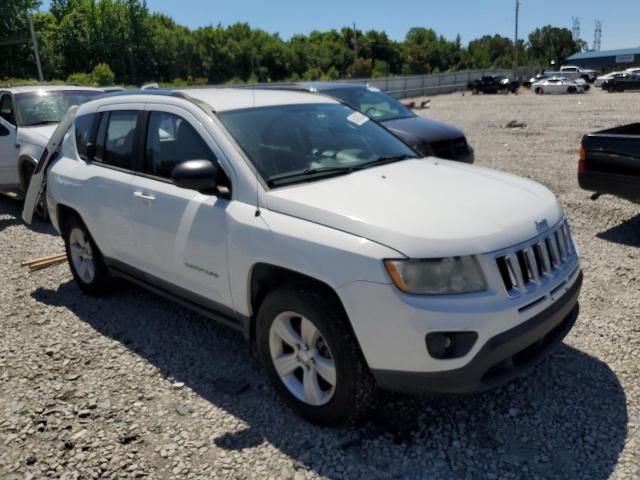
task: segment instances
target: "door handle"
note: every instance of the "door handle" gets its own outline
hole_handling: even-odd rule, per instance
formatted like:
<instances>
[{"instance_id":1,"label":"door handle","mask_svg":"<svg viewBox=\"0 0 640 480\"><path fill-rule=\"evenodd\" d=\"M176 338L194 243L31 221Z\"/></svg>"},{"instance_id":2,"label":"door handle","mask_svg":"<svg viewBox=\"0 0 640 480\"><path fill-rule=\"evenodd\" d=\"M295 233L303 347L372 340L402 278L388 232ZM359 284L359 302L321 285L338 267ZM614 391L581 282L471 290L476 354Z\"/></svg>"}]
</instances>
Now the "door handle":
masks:
<instances>
[{"instance_id":1,"label":"door handle","mask_svg":"<svg viewBox=\"0 0 640 480\"><path fill-rule=\"evenodd\" d=\"M137 191L132 194L136 197L141 199L145 201L155 201L155 196L148 194L147 194L143 192Z\"/></svg>"}]
</instances>

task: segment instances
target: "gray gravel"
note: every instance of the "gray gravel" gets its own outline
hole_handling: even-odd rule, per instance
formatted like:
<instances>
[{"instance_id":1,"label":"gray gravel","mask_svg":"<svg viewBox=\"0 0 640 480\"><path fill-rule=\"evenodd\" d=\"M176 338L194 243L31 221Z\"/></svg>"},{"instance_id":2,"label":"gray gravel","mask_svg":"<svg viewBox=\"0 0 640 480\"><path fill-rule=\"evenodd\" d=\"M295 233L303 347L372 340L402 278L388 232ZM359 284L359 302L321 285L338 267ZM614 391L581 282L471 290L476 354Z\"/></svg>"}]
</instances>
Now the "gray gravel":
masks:
<instances>
[{"instance_id":1,"label":"gray gravel","mask_svg":"<svg viewBox=\"0 0 640 480\"><path fill-rule=\"evenodd\" d=\"M591 93L580 96L440 96L432 100L432 109L420 113L462 127L476 150L477 163L536 179L557 192L573 225L585 274L579 321L563 346L529 376L492 392L476 396L419 398L383 394L367 424L351 429L330 430L309 426L280 404L240 335L128 284L104 300L85 297L74 284L66 264L30 274L19 267L22 260L62 251L62 243L49 227L26 228L19 219L20 205L11 199L0 198L0 323L0 479L176 478L287 479L335 478L394 479L640 479L640 206L606 197L594 202L576 184L577 149L583 132L638 120L640 95ZM527 125L519 128L502 128L513 120Z\"/></svg>"}]
</instances>

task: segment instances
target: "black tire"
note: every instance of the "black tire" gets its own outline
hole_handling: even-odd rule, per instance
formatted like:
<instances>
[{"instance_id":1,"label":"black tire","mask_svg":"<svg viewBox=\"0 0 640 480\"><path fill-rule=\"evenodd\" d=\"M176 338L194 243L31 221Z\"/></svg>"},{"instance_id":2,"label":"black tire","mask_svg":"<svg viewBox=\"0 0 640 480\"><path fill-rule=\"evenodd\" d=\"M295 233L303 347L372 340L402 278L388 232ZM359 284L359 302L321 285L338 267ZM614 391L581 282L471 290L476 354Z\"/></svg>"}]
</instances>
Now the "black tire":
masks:
<instances>
[{"instance_id":1,"label":"black tire","mask_svg":"<svg viewBox=\"0 0 640 480\"><path fill-rule=\"evenodd\" d=\"M87 294L94 296L104 295L112 290L113 282L105 263L102 255L82 220L77 215L71 215L65 222L63 230L63 235L68 263L73 276L80 289ZM90 279L84 278L82 274L79 270L78 263L72 250L77 247L73 239L80 231L90 246L91 256L91 260L93 267L93 274Z\"/></svg>"},{"instance_id":2,"label":"black tire","mask_svg":"<svg viewBox=\"0 0 640 480\"><path fill-rule=\"evenodd\" d=\"M267 294L258 311L256 329L256 344L258 354L278 394L293 411L306 420L322 426L337 426L353 423L365 416L374 400L376 391L375 384L352 332L342 308L312 285L291 285ZM288 388L277 372L272 359L270 344L271 327L278 315L294 312L309 320L320 333L328 348L335 367L335 389L327 404L316 406L297 398ZM297 373L304 374L304 367L299 367Z\"/></svg>"},{"instance_id":3,"label":"black tire","mask_svg":"<svg viewBox=\"0 0 640 480\"><path fill-rule=\"evenodd\" d=\"M567 92L570 94L576 94L577 92L577 91L576 87L570 86L569 88L568 86Z\"/></svg>"},{"instance_id":4,"label":"black tire","mask_svg":"<svg viewBox=\"0 0 640 480\"><path fill-rule=\"evenodd\" d=\"M535 93L538 95L543 95L544 93L544 89L542 87L538 87L535 89Z\"/></svg>"},{"instance_id":5,"label":"black tire","mask_svg":"<svg viewBox=\"0 0 640 480\"><path fill-rule=\"evenodd\" d=\"M48 208L46 196L46 192L43 191L40 199L36 207L34 212L36 217L42 222L47 223L49 220ZM35 165L30 162L26 162L22 168L22 179L23 189L25 197L32 177L35 170Z\"/></svg>"}]
</instances>

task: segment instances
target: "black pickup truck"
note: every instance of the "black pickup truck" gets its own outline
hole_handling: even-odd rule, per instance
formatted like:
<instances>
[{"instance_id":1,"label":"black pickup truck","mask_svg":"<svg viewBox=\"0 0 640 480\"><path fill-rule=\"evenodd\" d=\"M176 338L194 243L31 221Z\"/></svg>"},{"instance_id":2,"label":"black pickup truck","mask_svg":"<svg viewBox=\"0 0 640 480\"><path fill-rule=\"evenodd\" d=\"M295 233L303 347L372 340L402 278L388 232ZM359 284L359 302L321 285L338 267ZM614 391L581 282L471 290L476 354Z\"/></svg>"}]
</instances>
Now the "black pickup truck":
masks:
<instances>
[{"instance_id":1,"label":"black pickup truck","mask_svg":"<svg viewBox=\"0 0 640 480\"><path fill-rule=\"evenodd\" d=\"M602 194L610 194L640 204L640 122L584 135L582 141L578 171L579 186L583 189L594 192L593 199Z\"/></svg>"},{"instance_id":2,"label":"black pickup truck","mask_svg":"<svg viewBox=\"0 0 640 480\"><path fill-rule=\"evenodd\" d=\"M484 76L479 79L474 80L468 83L467 88L472 91L473 94L482 93L488 94L505 93L503 92L515 93L521 84L517 81L511 81L508 77L501 75L494 76Z\"/></svg>"}]
</instances>

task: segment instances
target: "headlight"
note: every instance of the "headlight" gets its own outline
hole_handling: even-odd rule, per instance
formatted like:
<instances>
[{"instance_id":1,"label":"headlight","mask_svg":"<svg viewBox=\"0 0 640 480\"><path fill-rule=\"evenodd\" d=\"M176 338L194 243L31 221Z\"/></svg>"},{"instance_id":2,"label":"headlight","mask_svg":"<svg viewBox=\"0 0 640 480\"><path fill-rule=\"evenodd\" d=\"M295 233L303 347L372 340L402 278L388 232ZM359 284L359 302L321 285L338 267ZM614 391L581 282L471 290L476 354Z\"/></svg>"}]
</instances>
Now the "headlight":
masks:
<instances>
[{"instance_id":1,"label":"headlight","mask_svg":"<svg viewBox=\"0 0 640 480\"><path fill-rule=\"evenodd\" d=\"M435 259L427 259L415 260L411 259L401 260L385 260L384 265L396 286L405 293L428 295L437 295L471 293L486 290L487 286L480 267L476 259L470 255L462 257L451 257Z\"/></svg>"}]
</instances>

